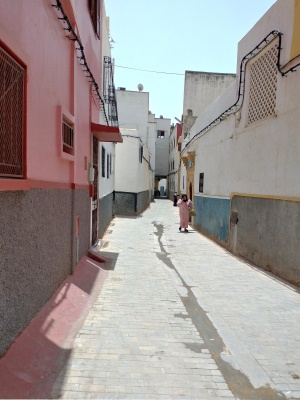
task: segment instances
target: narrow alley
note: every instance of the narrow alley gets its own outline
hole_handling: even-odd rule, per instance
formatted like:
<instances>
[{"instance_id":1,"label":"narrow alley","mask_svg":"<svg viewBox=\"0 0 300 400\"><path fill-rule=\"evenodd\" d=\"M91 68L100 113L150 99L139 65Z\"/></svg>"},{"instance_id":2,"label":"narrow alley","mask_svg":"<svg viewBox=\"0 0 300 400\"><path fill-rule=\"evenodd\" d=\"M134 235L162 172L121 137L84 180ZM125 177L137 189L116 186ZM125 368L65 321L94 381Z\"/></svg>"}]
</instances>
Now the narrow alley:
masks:
<instances>
[{"instance_id":1,"label":"narrow alley","mask_svg":"<svg viewBox=\"0 0 300 400\"><path fill-rule=\"evenodd\" d=\"M300 308L299 290L275 277L235 257L191 228L188 234L178 231L178 211L169 200L158 199L139 217L118 217L113 220L102 242L101 252L105 257L115 253L115 259L97 299L76 338L70 358L58 377L52 391L52 398L175 398L224 399L228 398L257 399L300 398L300 348L299 344Z\"/></svg>"}]
</instances>

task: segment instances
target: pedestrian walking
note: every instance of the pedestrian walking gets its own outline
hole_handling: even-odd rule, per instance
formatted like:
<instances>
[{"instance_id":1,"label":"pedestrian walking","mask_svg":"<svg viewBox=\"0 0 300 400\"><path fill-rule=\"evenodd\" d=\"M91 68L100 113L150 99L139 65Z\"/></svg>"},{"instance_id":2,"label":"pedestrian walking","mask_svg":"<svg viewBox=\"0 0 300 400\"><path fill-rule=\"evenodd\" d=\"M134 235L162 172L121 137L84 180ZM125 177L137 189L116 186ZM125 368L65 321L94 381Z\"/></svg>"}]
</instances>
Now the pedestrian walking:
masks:
<instances>
[{"instance_id":1,"label":"pedestrian walking","mask_svg":"<svg viewBox=\"0 0 300 400\"><path fill-rule=\"evenodd\" d=\"M188 232L188 226L190 214L190 209L193 203L192 202L187 196L186 194L183 194L181 199L178 200L177 205L179 208L180 223L179 230L180 232L183 227L185 232Z\"/></svg>"},{"instance_id":2,"label":"pedestrian walking","mask_svg":"<svg viewBox=\"0 0 300 400\"><path fill-rule=\"evenodd\" d=\"M174 192L173 199L173 206L177 207L175 206L177 206L178 197L177 192Z\"/></svg>"}]
</instances>

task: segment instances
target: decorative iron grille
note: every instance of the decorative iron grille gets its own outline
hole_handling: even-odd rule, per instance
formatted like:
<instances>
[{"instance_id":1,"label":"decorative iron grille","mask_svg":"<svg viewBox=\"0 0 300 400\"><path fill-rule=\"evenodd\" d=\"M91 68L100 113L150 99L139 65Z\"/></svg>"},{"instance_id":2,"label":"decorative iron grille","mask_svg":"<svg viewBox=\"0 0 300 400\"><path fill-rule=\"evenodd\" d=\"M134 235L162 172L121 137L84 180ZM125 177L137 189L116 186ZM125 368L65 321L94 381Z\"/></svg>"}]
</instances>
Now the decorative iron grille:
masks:
<instances>
[{"instance_id":1,"label":"decorative iron grille","mask_svg":"<svg viewBox=\"0 0 300 400\"><path fill-rule=\"evenodd\" d=\"M74 146L74 128L64 121L62 122L62 126L63 146L63 150L66 152L73 152Z\"/></svg>"},{"instance_id":2,"label":"decorative iron grille","mask_svg":"<svg viewBox=\"0 0 300 400\"><path fill-rule=\"evenodd\" d=\"M276 114L275 113L276 100L277 78L278 45L277 43L271 47L255 61L252 64L250 68L249 101L248 116L247 123L250 124Z\"/></svg>"},{"instance_id":3,"label":"decorative iron grille","mask_svg":"<svg viewBox=\"0 0 300 400\"><path fill-rule=\"evenodd\" d=\"M106 105L107 103L108 118L112 126L119 126L118 121L117 105L115 89L113 77L113 70L112 66L111 57L105 56L104 59L104 70L103 91L104 101Z\"/></svg>"},{"instance_id":4,"label":"decorative iron grille","mask_svg":"<svg viewBox=\"0 0 300 400\"><path fill-rule=\"evenodd\" d=\"M23 153L24 139L24 79L25 71L11 56L0 47L0 177L11 177L22 178L24 175L24 157Z\"/></svg>"}]
</instances>

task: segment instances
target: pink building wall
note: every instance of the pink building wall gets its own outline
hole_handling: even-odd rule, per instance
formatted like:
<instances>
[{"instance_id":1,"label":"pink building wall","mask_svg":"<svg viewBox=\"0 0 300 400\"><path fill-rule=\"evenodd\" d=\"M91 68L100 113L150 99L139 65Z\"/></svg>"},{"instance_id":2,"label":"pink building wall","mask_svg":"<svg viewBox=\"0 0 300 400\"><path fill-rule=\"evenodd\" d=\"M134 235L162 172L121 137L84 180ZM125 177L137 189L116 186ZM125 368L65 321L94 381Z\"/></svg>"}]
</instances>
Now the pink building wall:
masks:
<instances>
[{"instance_id":1,"label":"pink building wall","mask_svg":"<svg viewBox=\"0 0 300 400\"><path fill-rule=\"evenodd\" d=\"M92 95L91 84L80 64L74 42L67 39L63 22L58 19L59 13L52 5L57 0L0 0L0 46L25 68L25 147L25 175L23 179L0 178L0 275L4 277L0 282L0 292L3 300L0 304L0 315L4 316L0 328L0 356L5 352L13 340L28 324L67 276L73 272L79 260L88 254L91 243L92 213L88 177L88 163L91 163L92 141L91 122L107 125L105 119L101 116L99 101ZM102 42L96 37L89 13L89 0L61 0L61 4L82 44L87 62L102 93ZM74 155L63 152L62 114L74 127Z\"/></svg>"},{"instance_id":2,"label":"pink building wall","mask_svg":"<svg viewBox=\"0 0 300 400\"><path fill-rule=\"evenodd\" d=\"M17 0L0 0L0 43L10 54L15 55L26 69L26 100L27 108L25 120L26 128L26 176L30 183L25 181L0 182L0 189L34 187L56 187L57 183L81 185L88 185L85 156L90 163L91 149L91 142L90 121L99 122L99 110L91 98L90 91L90 84L77 58L74 42L68 40L61 21L57 17L58 13L51 5L51 0L38 1L34 0L21 1ZM88 1L78 0L63 0L62 4L71 21L75 21L74 26L83 45L87 61L92 72L101 90L102 57L101 42L95 35L88 9ZM74 118L74 125L75 155L71 157L62 155L61 122L60 108Z\"/></svg>"}]
</instances>

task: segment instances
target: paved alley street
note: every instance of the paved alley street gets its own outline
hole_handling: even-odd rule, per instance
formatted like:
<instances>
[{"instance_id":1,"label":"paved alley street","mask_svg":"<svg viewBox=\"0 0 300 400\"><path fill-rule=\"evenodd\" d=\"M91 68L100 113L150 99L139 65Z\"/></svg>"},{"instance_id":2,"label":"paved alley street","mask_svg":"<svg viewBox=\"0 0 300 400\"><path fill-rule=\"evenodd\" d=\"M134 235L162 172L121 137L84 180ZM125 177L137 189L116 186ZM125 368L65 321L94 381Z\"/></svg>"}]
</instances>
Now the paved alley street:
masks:
<instances>
[{"instance_id":1,"label":"paved alley street","mask_svg":"<svg viewBox=\"0 0 300 400\"><path fill-rule=\"evenodd\" d=\"M111 254L117 254L98 297L76 338L73 349L67 363L55 382L51 398L82 398L177 399L183 397L193 399L269 399L300 398L300 291L271 275L235 257L219 246L191 228L188 233L179 232L178 210L169 200L157 199L140 217L118 217L113 220L102 241L101 253L109 258Z\"/></svg>"}]
</instances>

